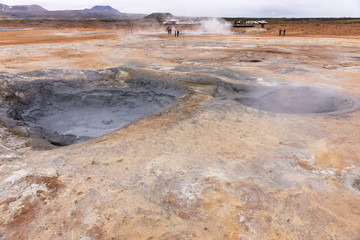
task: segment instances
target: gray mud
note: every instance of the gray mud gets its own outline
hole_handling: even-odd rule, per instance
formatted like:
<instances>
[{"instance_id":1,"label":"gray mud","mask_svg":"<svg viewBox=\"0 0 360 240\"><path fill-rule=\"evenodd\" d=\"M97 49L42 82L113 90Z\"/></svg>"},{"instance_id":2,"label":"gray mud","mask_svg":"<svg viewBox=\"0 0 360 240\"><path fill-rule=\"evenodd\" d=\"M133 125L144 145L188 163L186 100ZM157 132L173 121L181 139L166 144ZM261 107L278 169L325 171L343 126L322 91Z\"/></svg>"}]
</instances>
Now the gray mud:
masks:
<instances>
[{"instance_id":1,"label":"gray mud","mask_svg":"<svg viewBox=\"0 0 360 240\"><path fill-rule=\"evenodd\" d=\"M104 81L109 79L103 74L87 72L85 79L59 80L54 81L44 80L38 80L26 82L18 81L7 94L5 100L7 107L7 119L1 119L5 125L22 126L27 128L23 132L31 132L29 137L44 138L54 145L64 146L83 141L88 139L101 136L116 130L138 119L154 112L170 104L177 98L185 94L187 90L183 87L173 84L160 81L150 81L135 79L128 79L124 82ZM43 78L43 71L22 74L34 78ZM59 72L51 72L55 75L59 75ZM112 70L107 74L115 74ZM10 121L15 119L15 123Z\"/></svg>"},{"instance_id":2,"label":"gray mud","mask_svg":"<svg viewBox=\"0 0 360 240\"><path fill-rule=\"evenodd\" d=\"M230 99L249 107L269 112L293 114L319 114L338 115L354 111L359 108L359 102L354 98L332 91L315 87L301 86L273 86L269 87L249 85L249 80L254 77L235 72L229 72L224 69L214 69L204 76L201 68L196 74L181 74L177 73L167 74L128 68L115 68L96 71L48 70L41 70L19 74L0 73L0 93L0 122L15 132L34 139L44 139L54 145L64 146L101 136L116 130L136 120L161 109L175 101L177 98L193 91L189 84L195 84L196 90L212 95L215 99ZM236 79L240 84L233 84L216 77L225 75L231 79Z\"/></svg>"},{"instance_id":3,"label":"gray mud","mask_svg":"<svg viewBox=\"0 0 360 240\"><path fill-rule=\"evenodd\" d=\"M276 86L256 86L247 84L238 84L218 83L217 87L213 94L214 97L218 97L231 99L248 107L274 113L299 114L330 115L337 115L344 114L358 110L360 106L359 101L352 97L326 89L316 87L288 85Z\"/></svg>"},{"instance_id":4,"label":"gray mud","mask_svg":"<svg viewBox=\"0 0 360 240\"><path fill-rule=\"evenodd\" d=\"M276 86L274 87L254 87L248 88L246 92L239 97L235 98L236 101L246 106L265 111L277 113L300 114L342 114L358 110L359 104L357 100L348 96L328 90L315 87L295 86Z\"/></svg>"},{"instance_id":5,"label":"gray mud","mask_svg":"<svg viewBox=\"0 0 360 240\"><path fill-rule=\"evenodd\" d=\"M141 91L134 91L133 89L117 90L103 88L98 89L73 93L55 93L51 91L34 100L32 105L28 105L18 106L16 110L16 118L20 119L29 125L38 125L45 129L55 131L60 134L67 135L74 135L80 137L98 137L113 131L139 118L157 110L169 104L177 97L171 94Z\"/></svg>"}]
</instances>

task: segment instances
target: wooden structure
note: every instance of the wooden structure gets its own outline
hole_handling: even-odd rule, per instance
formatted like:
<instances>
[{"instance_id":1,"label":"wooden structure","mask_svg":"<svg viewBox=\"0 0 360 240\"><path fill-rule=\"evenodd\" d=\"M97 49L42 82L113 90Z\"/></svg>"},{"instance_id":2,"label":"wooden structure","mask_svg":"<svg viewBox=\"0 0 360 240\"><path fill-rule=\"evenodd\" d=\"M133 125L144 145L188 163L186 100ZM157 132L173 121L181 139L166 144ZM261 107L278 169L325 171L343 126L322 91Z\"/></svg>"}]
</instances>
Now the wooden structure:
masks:
<instances>
[{"instance_id":1,"label":"wooden structure","mask_svg":"<svg viewBox=\"0 0 360 240\"><path fill-rule=\"evenodd\" d=\"M263 20L259 21L250 21L244 20L240 20L238 21L234 21L233 23L233 27L255 27L255 26L260 24L262 29L263 27L264 29L265 24L269 24L267 22Z\"/></svg>"}]
</instances>

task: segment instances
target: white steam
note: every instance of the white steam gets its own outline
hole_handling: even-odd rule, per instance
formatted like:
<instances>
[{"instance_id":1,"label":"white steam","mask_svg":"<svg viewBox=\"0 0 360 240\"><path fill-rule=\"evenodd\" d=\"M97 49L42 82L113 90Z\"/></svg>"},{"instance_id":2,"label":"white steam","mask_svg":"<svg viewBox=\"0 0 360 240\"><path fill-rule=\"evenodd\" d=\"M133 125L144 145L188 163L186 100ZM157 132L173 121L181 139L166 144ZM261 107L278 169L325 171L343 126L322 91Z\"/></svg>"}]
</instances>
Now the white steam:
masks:
<instances>
[{"instance_id":1,"label":"white steam","mask_svg":"<svg viewBox=\"0 0 360 240\"><path fill-rule=\"evenodd\" d=\"M214 18L210 19L204 20L200 22L200 26L197 30L202 33L219 34L230 34L232 33L231 28L231 23L225 21L220 19Z\"/></svg>"}]
</instances>

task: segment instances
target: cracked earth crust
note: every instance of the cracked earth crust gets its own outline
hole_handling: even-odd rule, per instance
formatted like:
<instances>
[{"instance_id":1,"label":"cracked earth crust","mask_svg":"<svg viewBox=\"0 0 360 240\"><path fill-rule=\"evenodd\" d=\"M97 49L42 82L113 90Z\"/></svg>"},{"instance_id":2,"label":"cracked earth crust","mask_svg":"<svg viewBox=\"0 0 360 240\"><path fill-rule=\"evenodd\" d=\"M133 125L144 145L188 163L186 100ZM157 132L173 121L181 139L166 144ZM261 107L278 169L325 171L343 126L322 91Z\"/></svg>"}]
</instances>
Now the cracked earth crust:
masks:
<instances>
[{"instance_id":1,"label":"cracked earth crust","mask_svg":"<svg viewBox=\"0 0 360 240\"><path fill-rule=\"evenodd\" d=\"M58 28L27 31L0 32L1 85L0 164L0 239L254 239L360 239L360 112L357 107L360 96L360 38L356 36L343 36L313 35L304 37L298 34L280 37L268 33L212 35L191 35L185 33L177 39L162 32L135 31L131 35L117 29ZM93 86L104 85L113 88L121 88L136 81L146 81L150 84L162 81L186 90L171 103L134 121L115 131L87 141L64 147L54 146L45 138L11 118L6 109L21 99L27 99L25 89L17 88L38 81L53 83L59 81ZM325 112L289 112L285 101L295 104L300 101L306 108L327 106ZM260 105L248 104L240 99L249 98L248 93L252 99L261 99ZM261 90L270 89L287 89L274 94ZM333 103L329 105L320 103L323 95ZM294 93L292 89L303 89L302 93ZM88 77L90 71L100 77ZM271 111L280 106L283 111Z\"/></svg>"}]
</instances>

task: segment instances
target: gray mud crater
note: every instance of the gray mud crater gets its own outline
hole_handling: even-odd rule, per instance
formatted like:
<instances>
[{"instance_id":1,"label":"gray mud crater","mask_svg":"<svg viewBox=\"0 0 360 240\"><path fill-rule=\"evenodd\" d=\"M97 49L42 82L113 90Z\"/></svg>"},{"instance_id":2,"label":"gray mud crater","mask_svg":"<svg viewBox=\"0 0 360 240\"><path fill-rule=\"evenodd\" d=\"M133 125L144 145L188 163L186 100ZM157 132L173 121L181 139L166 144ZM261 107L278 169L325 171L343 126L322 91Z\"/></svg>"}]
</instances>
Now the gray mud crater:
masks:
<instances>
[{"instance_id":1,"label":"gray mud crater","mask_svg":"<svg viewBox=\"0 0 360 240\"><path fill-rule=\"evenodd\" d=\"M129 90L96 89L96 90L83 91L76 93L51 94L39 97L45 99L39 99L35 100L33 105L27 106L22 106L20 110L19 118L27 124L40 126L45 129L51 130L64 135L70 134L80 137L98 137L113 131L139 118L155 111L169 104L175 100L176 96L164 93L148 92L136 92Z\"/></svg>"},{"instance_id":2,"label":"gray mud crater","mask_svg":"<svg viewBox=\"0 0 360 240\"><path fill-rule=\"evenodd\" d=\"M98 85L96 81L90 84L86 82L62 81L35 81L19 84L13 92L21 92L22 97L15 94L7 96L8 105L7 112L8 118L16 120L17 125L26 126L31 133L29 137L44 138L54 145L64 146L83 141L92 138L101 136L116 130L133 121L156 111L170 104L177 98L185 94L188 90L177 85L160 81L130 80L123 86L120 84L104 84Z\"/></svg>"},{"instance_id":3,"label":"gray mud crater","mask_svg":"<svg viewBox=\"0 0 360 240\"><path fill-rule=\"evenodd\" d=\"M205 87L197 89L212 95L216 99L230 99L249 107L269 112L293 114L326 114L335 115L342 114L357 110L359 106L358 100L336 92L315 87L301 86L256 86L247 84L249 76L242 76L242 83L236 84L227 83L216 77L212 77L199 74L185 75L154 74L144 71L128 69L116 68L96 71L80 71L42 70L13 75L0 72L0 79L3 79L6 89L1 89L0 122L9 128L32 139L44 139L54 145L64 146L101 136L116 130L140 118L159 110L173 102L179 97L191 92L191 88L180 85L184 83L194 83ZM217 70L215 75L224 73ZM230 77L240 76L229 74Z\"/></svg>"},{"instance_id":4,"label":"gray mud crater","mask_svg":"<svg viewBox=\"0 0 360 240\"><path fill-rule=\"evenodd\" d=\"M328 90L315 87L293 86L275 86L273 87L252 87L239 97L235 98L236 101L246 106L265 111L277 113L302 114L341 114L353 111L359 108L357 100L348 96Z\"/></svg>"}]
</instances>

